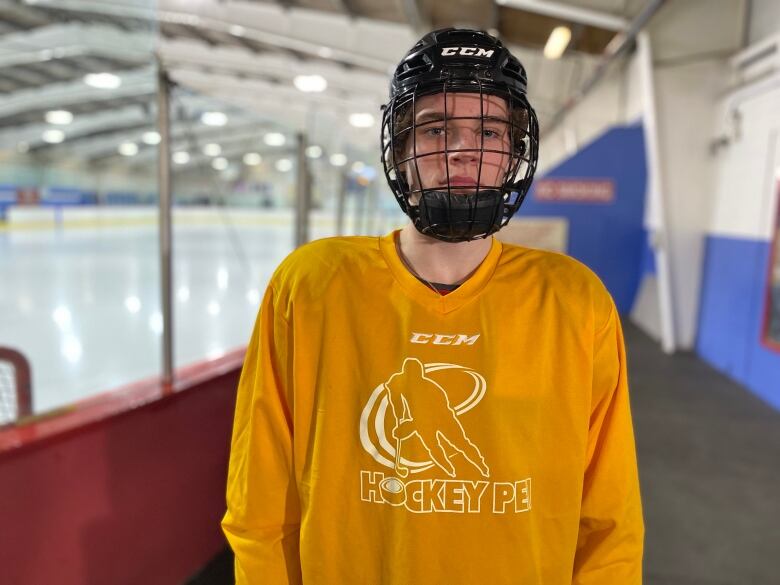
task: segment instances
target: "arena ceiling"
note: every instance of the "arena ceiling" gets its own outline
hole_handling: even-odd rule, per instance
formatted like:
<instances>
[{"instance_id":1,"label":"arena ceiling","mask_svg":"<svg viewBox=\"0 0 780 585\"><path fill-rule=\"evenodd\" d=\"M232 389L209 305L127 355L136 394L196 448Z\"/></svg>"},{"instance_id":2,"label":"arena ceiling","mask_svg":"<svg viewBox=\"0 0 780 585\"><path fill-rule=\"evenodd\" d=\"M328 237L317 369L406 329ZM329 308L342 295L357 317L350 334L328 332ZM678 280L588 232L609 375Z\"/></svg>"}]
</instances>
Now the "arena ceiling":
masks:
<instances>
[{"instance_id":1,"label":"arena ceiling","mask_svg":"<svg viewBox=\"0 0 780 585\"><path fill-rule=\"evenodd\" d=\"M307 132L310 142L328 145L329 141L371 148L377 143L377 127L354 128L347 121L350 113L377 113L386 96L389 72L423 31L446 26L469 26L490 30L511 47L529 71L531 101L539 113L542 129L598 68L609 46L647 4L646 0L315 0L244 1L201 0L0 0L0 149L40 156L65 156L98 162L153 163L157 148L140 140L156 127L156 63L161 62L175 84L172 137L175 148L196 149L203 141L231 144L236 157L263 131ZM572 30L572 39L562 59L547 60L541 52L552 30L563 23ZM54 143L42 139L47 129L46 112L65 109L73 114L73 121L63 128L63 141ZM328 88L320 93L303 93L292 82L300 74L324 76ZM121 79L117 87L97 89L84 84L86 74L110 73ZM227 113L227 123L219 128L199 123L202 112L216 110ZM130 141L139 144L139 152L130 158L117 153L117 144Z\"/></svg>"}]
</instances>

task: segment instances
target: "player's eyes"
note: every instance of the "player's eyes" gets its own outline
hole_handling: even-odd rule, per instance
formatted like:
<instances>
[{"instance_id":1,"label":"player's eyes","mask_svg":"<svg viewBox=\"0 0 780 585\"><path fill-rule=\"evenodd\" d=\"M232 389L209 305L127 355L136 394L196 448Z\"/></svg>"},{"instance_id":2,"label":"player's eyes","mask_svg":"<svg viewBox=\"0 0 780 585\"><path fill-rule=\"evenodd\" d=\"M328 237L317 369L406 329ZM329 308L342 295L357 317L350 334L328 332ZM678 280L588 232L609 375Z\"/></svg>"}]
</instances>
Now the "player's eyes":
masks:
<instances>
[{"instance_id":1,"label":"player's eyes","mask_svg":"<svg viewBox=\"0 0 780 585\"><path fill-rule=\"evenodd\" d=\"M499 130L495 129L484 129L483 132L483 136L486 138L502 138L503 136L503 132Z\"/></svg>"},{"instance_id":2,"label":"player's eyes","mask_svg":"<svg viewBox=\"0 0 780 585\"><path fill-rule=\"evenodd\" d=\"M444 127L429 127L424 130L424 133L426 136L439 137L444 135L445 131Z\"/></svg>"}]
</instances>

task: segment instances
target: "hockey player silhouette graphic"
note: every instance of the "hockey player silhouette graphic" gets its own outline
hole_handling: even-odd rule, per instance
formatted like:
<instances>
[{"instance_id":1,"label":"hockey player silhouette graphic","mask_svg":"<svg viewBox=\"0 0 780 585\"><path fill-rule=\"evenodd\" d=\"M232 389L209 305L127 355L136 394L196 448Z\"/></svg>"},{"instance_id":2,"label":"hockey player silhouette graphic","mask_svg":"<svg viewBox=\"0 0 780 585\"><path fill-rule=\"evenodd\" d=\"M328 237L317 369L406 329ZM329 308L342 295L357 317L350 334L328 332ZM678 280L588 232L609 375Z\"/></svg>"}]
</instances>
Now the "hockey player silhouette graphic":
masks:
<instances>
[{"instance_id":1,"label":"hockey player silhouette graphic","mask_svg":"<svg viewBox=\"0 0 780 585\"><path fill-rule=\"evenodd\" d=\"M392 375L384 385L396 423L392 433L396 440L395 471L401 477L408 476L408 469L401 464L401 445L403 441L417 434L434 463L450 476L455 477L455 469L445 448L445 443L463 455L485 477L489 477L490 471L478 447L470 440L450 404L448 396L442 387L424 374L423 364L417 358L405 358L401 371Z\"/></svg>"}]
</instances>

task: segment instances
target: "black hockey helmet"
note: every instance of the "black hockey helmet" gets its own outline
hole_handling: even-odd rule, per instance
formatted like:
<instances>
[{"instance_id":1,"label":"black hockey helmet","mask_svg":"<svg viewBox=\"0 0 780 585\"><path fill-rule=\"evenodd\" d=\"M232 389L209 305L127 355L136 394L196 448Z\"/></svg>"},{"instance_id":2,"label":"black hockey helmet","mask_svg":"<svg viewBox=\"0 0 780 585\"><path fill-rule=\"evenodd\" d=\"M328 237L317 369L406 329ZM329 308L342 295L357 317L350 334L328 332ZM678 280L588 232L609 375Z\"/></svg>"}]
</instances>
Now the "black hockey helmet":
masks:
<instances>
[{"instance_id":1,"label":"black hockey helmet","mask_svg":"<svg viewBox=\"0 0 780 585\"><path fill-rule=\"evenodd\" d=\"M483 31L448 28L430 32L417 42L396 68L391 81L389 101L383 108L381 134L382 160L387 180L400 206L421 233L446 241L457 242L487 237L504 226L519 208L530 186L537 163L539 130L535 114L527 99L527 78L523 66L496 38ZM508 163L495 184L482 185L479 179L473 189L453 188L450 184L450 153L471 152L479 155L478 176L482 176L482 164L485 153L500 154ZM418 131L431 122L417 122L417 102L421 96L444 93L444 149L419 153L417 146ZM485 109L483 96L495 95L505 99L508 119L503 120L509 138L500 149L484 146ZM479 120L480 141L476 148L449 150L447 143L448 126L455 120ZM474 93L480 96L480 114L472 117L452 116L447 112L447 93ZM420 175L418 160L429 156L440 157L445 163L447 184L427 186Z\"/></svg>"}]
</instances>

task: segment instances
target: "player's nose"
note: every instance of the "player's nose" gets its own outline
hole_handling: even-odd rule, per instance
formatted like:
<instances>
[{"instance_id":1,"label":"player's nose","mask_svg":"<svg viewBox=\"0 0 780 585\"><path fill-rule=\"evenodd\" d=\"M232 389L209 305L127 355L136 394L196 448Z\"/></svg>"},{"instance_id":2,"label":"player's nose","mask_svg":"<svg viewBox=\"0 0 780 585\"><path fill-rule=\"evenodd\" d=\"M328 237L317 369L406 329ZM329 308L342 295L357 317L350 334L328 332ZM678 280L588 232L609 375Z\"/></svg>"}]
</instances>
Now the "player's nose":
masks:
<instances>
[{"instance_id":1,"label":"player's nose","mask_svg":"<svg viewBox=\"0 0 780 585\"><path fill-rule=\"evenodd\" d=\"M452 139L448 145L448 157L450 161L454 163L475 162L479 160L480 148L479 135L469 128L456 128L451 133Z\"/></svg>"}]
</instances>

